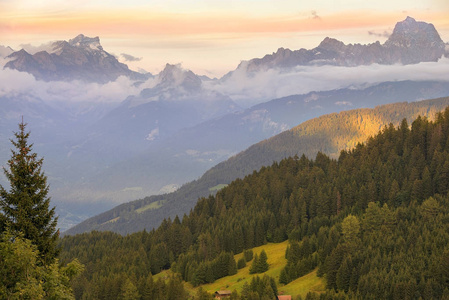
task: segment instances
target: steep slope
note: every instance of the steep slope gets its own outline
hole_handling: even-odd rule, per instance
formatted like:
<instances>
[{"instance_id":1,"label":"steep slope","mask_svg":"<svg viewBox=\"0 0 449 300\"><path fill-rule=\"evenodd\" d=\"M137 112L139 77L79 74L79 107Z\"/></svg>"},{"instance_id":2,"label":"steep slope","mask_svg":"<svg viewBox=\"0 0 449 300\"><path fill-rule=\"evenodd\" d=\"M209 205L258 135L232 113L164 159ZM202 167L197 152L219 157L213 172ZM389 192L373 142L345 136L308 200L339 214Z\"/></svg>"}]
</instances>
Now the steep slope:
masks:
<instances>
[{"instance_id":1,"label":"steep slope","mask_svg":"<svg viewBox=\"0 0 449 300\"><path fill-rule=\"evenodd\" d=\"M340 150L351 148L375 134L385 125L391 123L398 125L403 118L412 120L421 114L432 119L437 112L449 105L449 97L439 99L408 103L399 103L381 106L371 109L360 109L323 116L306 122L288 131L282 133L268 140L263 141L209 170L199 179L183 186L175 192L169 194L153 196L120 205L111 210L89 219L68 230L65 234L74 234L94 230L110 230L124 234L141 230L145 228L150 229L159 225L163 219L186 213L194 206L198 198L213 193L212 188L220 184L227 184L237 178L242 178L263 166L289 156L305 154L310 157L314 157L319 150L336 158Z\"/></svg>"},{"instance_id":2,"label":"steep slope","mask_svg":"<svg viewBox=\"0 0 449 300\"><path fill-rule=\"evenodd\" d=\"M84 130L85 134L73 139L70 144L60 148L68 154L63 164L70 167L71 173L79 175L79 179L71 181L70 184L53 191L55 197L62 201L70 202L90 200L100 202L108 207L146 195L157 193L165 186L173 191L170 184L178 184L184 182L194 174L200 174L207 168L186 157L177 158L173 153L174 150L166 150L160 146L166 140L184 128L194 126L206 120L228 114L240 109L229 97L203 89L201 80L191 71L182 69L180 66L167 64L164 70L151 81L151 86L142 90L139 95L129 97ZM142 153L146 153L151 159L139 159ZM174 169L167 169L171 164Z\"/></svg>"},{"instance_id":3,"label":"steep slope","mask_svg":"<svg viewBox=\"0 0 449 300\"><path fill-rule=\"evenodd\" d=\"M77 155L84 159L97 152L103 161L109 156L117 155L122 148L126 151L137 149L140 144L149 146L133 157L109 164L107 168L99 171L92 176L84 176L84 182L75 189L78 195L70 194L70 198L75 199L89 197L103 201L108 208L120 201L124 202L156 194L166 193L185 183L198 178L209 169L259 141L269 138L305 121L324 114L341 111L349 108L372 107L377 105L401 101L410 101L440 97L449 95L449 85L443 82L407 82L389 82L363 89L345 89L323 92L314 92L304 95L295 95L270 101L239 112L232 113L203 122L191 127L180 129L178 120L186 120L180 125L200 121L200 118L193 120L172 106L173 110L168 110L173 101L151 101L129 109L124 106L115 111L123 114L120 118L116 117L104 122L106 134L90 141L83 147L76 149ZM199 106L183 100L177 103L187 111L199 115L192 110ZM224 97L223 102L210 101L206 103L223 103L223 110L231 110ZM145 139L154 128L158 130L152 141ZM165 134L169 128L177 128L181 130L171 135ZM163 117L165 113L170 123L164 122ZM119 145L113 145L117 140L124 141ZM202 108L204 102L200 101L198 105ZM92 147L93 143L97 143L98 147ZM198 194L193 200L204 194ZM122 130L128 134L120 134ZM91 150L85 151L86 146Z\"/></svg>"},{"instance_id":4,"label":"steep slope","mask_svg":"<svg viewBox=\"0 0 449 300\"><path fill-rule=\"evenodd\" d=\"M13 53L6 58L10 61L5 66L5 68L15 69L19 71L31 73L37 80L52 81L65 81L78 80L103 83L117 79L120 76L126 76L135 79L143 80L148 76L129 70L128 66L118 61L115 57L104 50L100 43L99 37L90 38L81 34L76 37L68 41L59 41L52 43L52 50L36 52L33 56L23 49Z\"/></svg>"},{"instance_id":5,"label":"steep slope","mask_svg":"<svg viewBox=\"0 0 449 300\"><path fill-rule=\"evenodd\" d=\"M72 259L79 256L89 269L75 285L79 295L84 297L120 286L128 275L141 294L152 281L148 273L156 274L169 268L184 280L195 286L207 284L237 273L236 262L233 253L243 253L246 262L268 257L265 252L247 254L246 250L272 242L290 241L285 253L287 262L277 278L268 279L273 291L297 278L318 268L316 274L326 284L325 299L445 299L449 294L447 287L449 251L447 247L449 240L449 107L436 115L434 122L420 116L410 124L404 119L397 128L390 124L375 136L350 151L342 151L337 161L319 152L314 161L305 157L291 157L254 172L243 179L236 180L213 196L200 199L188 215L163 222L156 230L144 231L123 237L110 232L96 232L64 238L61 244L64 250L62 254L63 259ZM307 295L307 299L323 299L322 295ZM258 294L266 294L266 289L260 288ZM242 288L242 294L248 293L248 287ZM278 266L273 263L273 273ZM133 263L127 267L125 261Z\"/></svg>"}]
</instances>

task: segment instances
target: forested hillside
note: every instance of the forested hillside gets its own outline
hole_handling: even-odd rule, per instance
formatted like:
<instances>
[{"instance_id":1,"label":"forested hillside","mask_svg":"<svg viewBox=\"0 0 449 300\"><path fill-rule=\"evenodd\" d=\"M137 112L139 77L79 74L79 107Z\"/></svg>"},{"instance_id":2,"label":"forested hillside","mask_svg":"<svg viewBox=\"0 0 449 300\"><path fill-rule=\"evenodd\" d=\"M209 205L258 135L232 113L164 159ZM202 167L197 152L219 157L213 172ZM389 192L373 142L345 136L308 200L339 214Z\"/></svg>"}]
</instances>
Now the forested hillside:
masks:
<instances>
[{"instance_id":1,"label":"forested hillside","mask_svg":"<svg viewBox=\"0 0 449 300\"><path fill-rule=\"evenodd\" d=\"M449 108L430 121L424 117L418 117L411 125L404 119L397 128L393 124L383 127L380 133L351 150L342 151L337 160L319 152L313 161L304 155L290 157L233 182L213 196L201 199L190 213L180 218L164 220L158 228L149 232L144 231L123 237L116 234L97 232L62 238L62 261L77 257L86 267L84 275L72 285L77 299L117 299L132 290L137 299L185 299L187 295L180 283L179 278L198 286L236 272L236 263L232 255L269 242L291 241L286 254L288 262L276 284L280 286L316 268L325 281L328 291L320 295L309 294L307 298L414 299L449 298L449 197ZM265 288L234 292L233 299L262 299L264 293L274 293L273 280L267 277L259 282ZM179 276L155 283L150 276L168 267Z\"/></svg>"},{"instance_id":2,"label":"forested hillside","mask_svg":"<svg viewBox=\"0 0 449 300\"><path fill-rule=\"evenodd\" d=\"M187 213L193 208L199 197L206 197L216 191L212 188L228 184L237 178L242 178L263 166L267 166L286 157L305 154L309 158L314 158L319 151L333 158L337 158L341 150L347 150L352 148L358 143L364 142L368 137L373 136L385 125L391 123L397 127L404 118L411 122L420 115L433 119L436 113L444 109L449 103L449 97L409 103L405 102L379 106L373 109L359 109L326 115L305 122L290 130L284 132L274 137L256 144L244 151L207 171L202 177L181 187L178 191L169 194L153 196L127 203L87 220L67 231L68 235L96 230L107 230L125 234L145 229L149 230L160 225L163 219Z\"/></svg>"}]
</instances>

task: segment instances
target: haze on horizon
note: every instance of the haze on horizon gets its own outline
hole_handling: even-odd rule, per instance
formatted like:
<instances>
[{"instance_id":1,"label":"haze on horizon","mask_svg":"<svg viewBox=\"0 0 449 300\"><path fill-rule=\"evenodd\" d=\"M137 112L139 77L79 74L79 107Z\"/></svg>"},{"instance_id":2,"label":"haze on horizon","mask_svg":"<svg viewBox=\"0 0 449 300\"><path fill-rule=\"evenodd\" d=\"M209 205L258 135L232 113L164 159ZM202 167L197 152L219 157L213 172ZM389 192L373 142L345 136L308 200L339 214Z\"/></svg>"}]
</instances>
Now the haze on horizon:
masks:
<instances>
[{"instance_id":1,"label":"haze on horizon","mask_svg":"<svg viewBox=\"0 0 449 300\"><path fill-rule=\"evenodd\" d=\"M181 64L199 74L218 77L235 68L241 61L271 53L281 47L293 49L316 47L326 36L334 37L346 43L359 43L384 42L396 23L409 15L420 21L433 23L444 41L449 41L449 3L445 0L418 0L411 2L407 0L390 1L322 0L306 3L290 0L245 0L229 1L207 0L200 1L158 0L149 2L140 0L122 1L76 1L58 0L54 1L4 0L0 2L0 45L11 46L15 51L28 44L36 46L57 40L68 40L81 33L91 37L99 36L103 47L109 52L119 57L133 69L142 68L155 74L162 70L166 63Z\"/></svg>"}]
</instances>

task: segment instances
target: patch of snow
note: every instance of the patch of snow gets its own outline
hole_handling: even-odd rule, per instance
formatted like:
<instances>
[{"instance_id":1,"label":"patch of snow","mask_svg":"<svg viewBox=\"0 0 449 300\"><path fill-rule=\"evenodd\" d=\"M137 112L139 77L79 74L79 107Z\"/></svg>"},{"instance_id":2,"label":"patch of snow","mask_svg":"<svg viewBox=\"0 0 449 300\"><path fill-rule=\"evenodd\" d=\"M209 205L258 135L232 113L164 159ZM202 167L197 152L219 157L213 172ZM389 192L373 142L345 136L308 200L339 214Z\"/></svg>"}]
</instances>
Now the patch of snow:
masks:
<instances>
[{"instance_id":1,"label":"patch of snow","mask_svg":"<svg viewBox=\"0 0 449 300\"><path fill-rule=\"evenodd\" d=\"M309 103L307 102L314 101L315 101L319 99L320 98L318 94L312 93L312 94L304 99L304 102Z\"/></svg>"},{"instance_id":2,"label":"patch of snow","mask_svg":"<svg viewBox=\"0 0 449 300\"><path fill-rule=\"evenodd\" d=\"M156 128L152 130L151 131L146 138L146 140L151 141L155 140L158 135L159 135L159 127Z\"/></svg>"}]
</instances>

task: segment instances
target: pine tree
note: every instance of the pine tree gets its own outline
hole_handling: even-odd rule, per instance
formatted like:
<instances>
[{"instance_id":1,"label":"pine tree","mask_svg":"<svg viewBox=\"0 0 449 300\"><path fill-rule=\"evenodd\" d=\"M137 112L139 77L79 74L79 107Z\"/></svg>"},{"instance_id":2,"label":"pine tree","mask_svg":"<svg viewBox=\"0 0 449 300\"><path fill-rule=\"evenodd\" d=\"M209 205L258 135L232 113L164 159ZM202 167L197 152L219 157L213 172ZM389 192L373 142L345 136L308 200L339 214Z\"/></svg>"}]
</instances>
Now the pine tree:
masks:
<instances>
[{"instance_id":1,"label":"pine tree","mask_svg":"<svg viewBox=\"0 0 449 300\"><path fill-rule=\"evenodd\" d=\"M259 256L259 259L257 268L258 272L256 273L263 273L269 269L269 265L267 261L267 255L265 251L266 250L262 250Z\"/></svg>"},{"instance_id":2,"label":"pine tree","mask_svg":"<svg viewBox=\"0 0 449 300\"><path fill-rule=\"evenodd\" d=\"M135 300L140 299L140 295L137 289L137 288L129 278L128 277L122 287L122 291L120 299L125 300Z\"/></svg>"},{"instance_id":3,"label":"pine tree","mask_svg":"<svg viewBox=\"0 0 449 300\"><path fill-rule=\"evenodd\" d=\"M258 264L259 258L257 254L255 254L254 257L252 264L250 267L249 272L251 274L258 273Z\"/></svg>"},{"instance_id":4,"label":"pine tree","mask_svg":"<svg viewBox=\"0 0 449 300\"><path fill-rule=\"evenodd\" d=\"M8 162L8 169L4 168L4 172L10 184L10 190L8 191L0 184L0 219L3 223L0 227L7 227L14 233L23 233L23 237L30 240L37 246L41 258L45 265L51 263L57 254L56 241L58 237L58 232L56 231L57 217L54 217L55 211L54 207L50 209L50 199L47 195L49 190L47 183L47 179L42 170L43 158L38 159L37 154L32 152L32 144L28 144L29 132L25 132L26 123L22 121L19 125L19 132L14 133L16 140L10 140L16 150L11 150L12 155Z\"/></svg>"}]
</instances>

